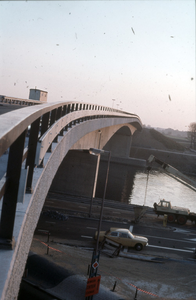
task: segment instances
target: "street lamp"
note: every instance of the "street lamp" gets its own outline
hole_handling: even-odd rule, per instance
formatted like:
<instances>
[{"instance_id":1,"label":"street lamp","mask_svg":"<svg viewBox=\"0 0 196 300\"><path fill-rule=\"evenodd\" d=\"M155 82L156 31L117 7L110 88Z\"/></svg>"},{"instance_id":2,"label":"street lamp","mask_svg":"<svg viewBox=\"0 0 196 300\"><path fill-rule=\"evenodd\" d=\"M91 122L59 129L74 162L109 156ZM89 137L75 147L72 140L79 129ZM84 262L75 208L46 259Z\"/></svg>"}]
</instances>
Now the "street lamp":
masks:
<instances>
[{"instance_id":1,"label":"street lamp","mask_svg":"<svg viewBox=\"0 0 196 300\"><path fill-rule=\"evenodd\" d=\"M98 227L98 231L96 249L96 255L98 252L98 248L100 231L102 220L104 203L106 191L108 179L109 172L109 168L111 155L111 151L108 151L94 148L90 148L89 151L90 154L93 155L97 155L98 157L96 172L95 178L94 181L93 195L92 194L91 201L89 215L91 215L92 206L93 198L93 197L95 194L97 180L99 165L100 159L100 155L106 153L108 153L108 159L106 175L104 190L103 196L102 199L100 215Z\"/></svg>"},{"instance_id":2,"label":"street lamp","mask_svg":"<svg viewBox=\"0 0 196 300\"><path fill-rule=\"evenodd\" d=\"M90 269L89 278L96 277L99 263L99 239L102 221L104 204L105 197L107 186L109 172L109 168L111 155L111 151L107 151L99 149L91 148L90 147L89 152L90 154L94 155L98 155L99 160L100 159L100 155L106 153L108 154L108 158L106 175L105 182L104 190L102 200L100 214L98 226L97 235L96 247L93 252L91 265ZM96 177L95 175L95 181L98 179ZM92 207L92 200L91 202L91 209ZM98 168L96 170L98 173ZM94 183L94 188L95 186L95 182ZM96 268L95 266L96 263ZM91 298L92 300L92 297Z\"/></svg>"},{"instance_id":3,"label":"street lamp","mask_svg":"<svg viewBox=\"0 0 196 300\"><path fill-rule=\"evenodd\" d=\"M95 173L93 187L91 197L91 199L89 213L89 217L91 217L92 209L93 202L93 198L95 197L96 188L97 184L98 173L100 161L100 155L102 150L98 149L90 148L88 152L92 155L93 155L97 156L97 160Z\"/></svg>"},{"instance_id":4,"label":"street lamp","mask_svg":"<svg viewBox=\"0 0 196 300\"><path fill-rule=\"evenodd\" d=\"M98 227L97 241L96 246L96 252L95 250L96 255L98 254L98 250L99 238L101 226L103 213L104 203L106 191L108 179L109 169L111 154L111 153L112 152L99 149L91 148L89 149L89 153L95 155L99 155L100 158L100 154L107 153L108 153L108 159L106 175L104 190L103 196L102 199L100 215Z\"/></svg>"}]
</instances>

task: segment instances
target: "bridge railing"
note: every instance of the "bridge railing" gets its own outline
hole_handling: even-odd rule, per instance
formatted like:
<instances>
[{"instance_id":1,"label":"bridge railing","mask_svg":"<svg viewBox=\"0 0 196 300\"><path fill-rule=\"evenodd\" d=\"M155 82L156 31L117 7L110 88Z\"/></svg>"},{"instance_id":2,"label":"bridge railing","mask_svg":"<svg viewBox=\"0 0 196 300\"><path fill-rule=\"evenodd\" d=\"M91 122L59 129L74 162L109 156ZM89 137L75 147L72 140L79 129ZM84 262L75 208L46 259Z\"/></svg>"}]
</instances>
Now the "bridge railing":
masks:
<instances>
[{"instance_id":1,"label":"bridge railing","mask_svg":"<svg viewBox=\"0 0 196 300\"><path fill-rule=\"evenodd\" d=\"M0 182L0 200L3 196L0 224L0 248L12 249L14 244L13 234L15 217L17 202L23 202L23 197L25 192L32 193L32 184L34 167L43 167L44 157L46 153L51 151L52 143L58 141L58 136L64 136L70 128L88 120L99 118L118 117L133 117L137 118L140 124L139 116L107 107L87 103L67 102L59 102L51 104L50 103L28 107L19 110L4 114L0 116L0 158L6 151L8 152L7 169L5 175ZM28 145L25 149L25 142L28 138Z\"/></svg>"},{"instance_id":2,"label":"bridge railing","mask_svg":"<svg viewBox=\"0 0 196 300\"><path fill-rule=\"evenodd\" d=\"M13 97L6 96L2 95L0 95L0 103L12 105L29 106L38 105L46 103L47 102L44 102L36 100L28 99L24 99Z\"/></svg>"}]
</instances>

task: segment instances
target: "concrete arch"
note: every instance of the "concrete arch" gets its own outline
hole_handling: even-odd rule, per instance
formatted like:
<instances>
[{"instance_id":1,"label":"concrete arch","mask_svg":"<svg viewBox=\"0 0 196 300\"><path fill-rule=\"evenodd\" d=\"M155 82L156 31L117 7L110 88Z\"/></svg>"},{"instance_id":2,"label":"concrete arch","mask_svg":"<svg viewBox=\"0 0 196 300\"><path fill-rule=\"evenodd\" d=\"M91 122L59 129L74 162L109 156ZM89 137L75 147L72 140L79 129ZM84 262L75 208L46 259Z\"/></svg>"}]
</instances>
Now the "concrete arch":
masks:
<instances>
[{"instance_id":1,"label":"concrete arch","mask_svg":"<svg viewBox=\"0 0 196 300\"><path fill-rule=\"evenodd\" d=\"M112 154L112 156L119 157L127 157L127 159L130 155L131 144L133 132L137 129L132 126L133 125L127 124L124 126L116 126L119 127L118 129L111 137L104 146L104 150L110 150Z\"/></svg>"},{"instance_id":2,"label":"concrete arch","mask_svg":"<svg viewBox=\"0 0 196 300\"><path fill-rule=\"evenodd\" d=\"M133 126L134 125L127 123L123 123L125 124L117 124L112 126L102 127L100 126L97 130L90 132L85 135L75 143L71 149L73 150L80 149L88 149L92 147L95 148L107 150L111 150L112 156L125 157L129 157L131 146L131 138L133 134L137 129L137 128Z\"/></svg>"}]
</instances>

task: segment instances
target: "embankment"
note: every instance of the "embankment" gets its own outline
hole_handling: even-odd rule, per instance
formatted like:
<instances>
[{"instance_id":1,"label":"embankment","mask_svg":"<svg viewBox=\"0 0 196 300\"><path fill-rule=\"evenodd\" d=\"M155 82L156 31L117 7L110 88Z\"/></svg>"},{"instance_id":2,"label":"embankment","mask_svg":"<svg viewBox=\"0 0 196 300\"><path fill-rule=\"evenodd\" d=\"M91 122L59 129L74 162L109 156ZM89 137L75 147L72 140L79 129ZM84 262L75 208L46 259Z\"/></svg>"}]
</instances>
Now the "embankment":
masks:
<instances>
[{"instance_id":1,"label":"embankment","mask_svg":"<svg viewBox=\"0 0 196 300\"><path fill-rule=\"evenodd\" d=\"M196 177L196 155L192 152L180 144L170 138L166 137L154 129L150 129L144 128L141 132L137 132L133 135L131 152L130 153L130 157L139 159L143 159L147 160L150 155L152 154L165 163L169 164L183 173L191 175Z\"/></svg>"}]
</instances>

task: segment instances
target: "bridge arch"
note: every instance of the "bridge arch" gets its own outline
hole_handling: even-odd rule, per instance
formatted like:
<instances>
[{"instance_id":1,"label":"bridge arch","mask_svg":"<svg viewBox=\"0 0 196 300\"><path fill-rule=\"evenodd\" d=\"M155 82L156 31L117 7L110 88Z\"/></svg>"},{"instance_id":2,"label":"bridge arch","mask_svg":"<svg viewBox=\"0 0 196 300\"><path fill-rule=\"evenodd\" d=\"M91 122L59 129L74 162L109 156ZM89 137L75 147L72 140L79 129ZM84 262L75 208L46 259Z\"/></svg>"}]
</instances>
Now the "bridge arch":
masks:
<instances>
[{"instance_id":1,"label":"bridge arch","mask_svg":"<svg viewBox=\"0 0 196 300\"><path fill-rule=\"evenodd\" d=\"M107 150L111 150L112 156L125 157L129 157L131 145L131 138L133 134L137 128L130 124L129 123L125 124L117 124L110 126L102 127L105 125L101 122L100 121L99 129L90 132L86 134L73 145L71 149L75 150L78 149L88 149L92 147L95 148Z\"/></svg>"},{"instance_id":2,"label":"bridge arch","mask_svg":"<svg viewBox=\"0 0 196 300\"><path fill-rule=\"evenodd\" d=\"M100 140L100 145L108 147L107 140L122 128L129 127L131 132L142 127L141 121L137 115L131 114L106 107L83 103L68 102L67 103L44 104L14 111L1 116L1 124L3 124L0 130L0 157L9 147L9 154L7 170L7 174L1 182L0 194L3 198L1 211L0 230L0 260L4 277L0 282L0 299L12 299L17 298L18 292L26 261L36 225L38 221L45 199L53 179L63 159L69 150L77 146L87 148L94 147L97 142L97 134L100 130L104 132L103 139ZM23 193L18 193L23 171L26 170L25 180L27 183L27 192L23 186ZM24 143L28 128L30 128L28 149L24 149ZM93 132L96 133L94 139L89 138ZM12 249L8 252L2 249L7 248ZM17 157L16 165L13 163Z\"/></svg>"}]
</instances>

